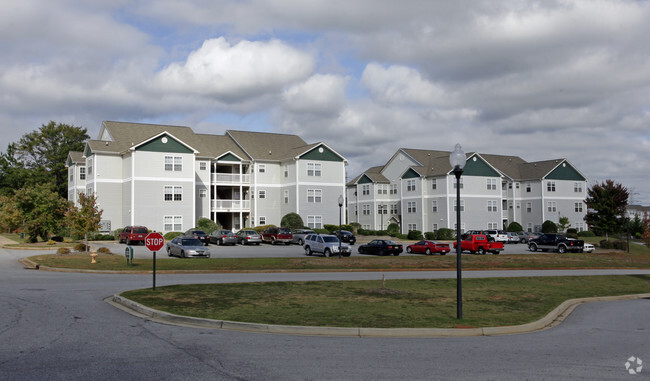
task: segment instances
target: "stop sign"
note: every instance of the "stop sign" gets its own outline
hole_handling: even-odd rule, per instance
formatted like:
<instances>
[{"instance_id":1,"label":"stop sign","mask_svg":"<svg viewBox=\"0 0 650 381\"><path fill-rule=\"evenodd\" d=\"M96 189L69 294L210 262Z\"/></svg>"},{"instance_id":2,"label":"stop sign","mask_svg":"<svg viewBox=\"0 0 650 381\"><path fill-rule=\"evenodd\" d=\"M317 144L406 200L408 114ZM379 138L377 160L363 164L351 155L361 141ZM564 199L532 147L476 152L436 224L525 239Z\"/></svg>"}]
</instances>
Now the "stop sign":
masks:
<instances>
[{"instance_id":1,"label":"stop sign","mask_svg":"<svg viewBox=\"0 0 650 381\"><path fill-rule=\"evenodd\" d=\"M154 252L158 251L163 247L164 243L164 239L162 235L157 232L153 232L148 234L145 238L145 245L149 250Z\"/></svg>"}]
</instances>

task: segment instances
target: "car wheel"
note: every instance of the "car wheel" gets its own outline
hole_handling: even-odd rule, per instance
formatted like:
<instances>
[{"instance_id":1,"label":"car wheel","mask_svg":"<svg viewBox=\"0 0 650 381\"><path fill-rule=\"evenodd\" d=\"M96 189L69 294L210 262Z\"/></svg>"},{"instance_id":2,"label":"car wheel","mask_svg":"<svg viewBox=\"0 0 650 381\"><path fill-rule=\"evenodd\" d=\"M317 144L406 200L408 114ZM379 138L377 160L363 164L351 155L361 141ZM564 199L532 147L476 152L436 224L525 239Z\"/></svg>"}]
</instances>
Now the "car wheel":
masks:
<instances>
[{"instance_id":1,"label":"car wheel","mask_svg":"<svg viewBox=\"0 0 650 381\"><path fill-rule=\"evenodd\" d=\"M567 249L566 246L562 245L561 244L558 248L558 252L562 254L566 253Z\"/></svg>"},{"instance_id":2,"label":"car wheel","mask_svg":"<svg viewBox=\"0 0 650 381\"><path fill-rule=\"evenodd\" d=\"M273 237L271 239L271 244L274 245L276 244L276 239L277 238Z\"/></svg>"},{"instance_id":3,"label":"car wheel","mask_svg":"<svg viewBox=\"0 0 650 381\"><path fill-rule=\"evenodd\" d=\"M394 252L393 254L394 256L398 256L401 254L398 252Z\"/></svg>"},{"instance_id":4,"label":"car wheel","mask_svg":"<svg viewBox=\"0 0 650 381\"><path fill-rule=\"evenodd\" d=\"M180 253L180 258L185 258L185 255L183 249Z\"/></svg>"},{"instance_id":5,"label":"car wheel","mask_svg":"<svg viewBox=\"0 0 650 381\"><path fill-rule=\"evenodd\" d=\"M410 253L408 254L412 253L412 251L411 247L407 247L406 249L407 253Z\"/></svg>"},{"instance_id":6,"label":"car wheel","mask_svg":"<svg viewBox=\"0 0 650 381\"><path fill-rule=\"evenodd\" d=\"M529 250L533 252L536 252L537 250L537 245L534 243L533 243L529 245Z\"/></svg>"},{"instance_id":7,"label":"car wheel","mask_svg":"<svg viewBox=\"0 0 650 381\"><path fill-rule=\"evenodd\" d=\"M478 250L478 254L480 255L484 255L485 253L485 249L483 247L479 247Z\"/></svg>"},{"instance_id":8,"label":"car wheel","mask_svg":"<svg viewBox=\"0 0 650 381\"><path fill-rule=\"evenodd\" d=\"M431 255L431 251L428 247L425 252L426 255Z\"/></svg>"},{"instance_id":9,"label":"car wheel","mask_svg":"<svg viewBox=\"0 0 650 381\"><path fill-rule=\"evenodd\" d=\"M312 255L312 252L309 246L305 246L304 252L305 250L305 255L310 256Z\"/></svg>"},{"instance_id":10,"label":"car wheel","mask_svg":"<svg viewBox=\"0 0 650 381\"><path fill-rule=\"evenodd\" d=\"M302 246L304 243L305 242L301 239L299 239L298 242L298 244Z\"/></svg>"},{"instance_id":11,"label":"car wheel","mask_svg":"<svg viewBox=\"0 0 650 381\"><path fill-rule=\"evenodd\" d=\"M126 244L129 245L131 245L131 240L127 238L126 240Z\"/></svg>"},{"instance_id":12,"label":"car wheel","mask_svg":"<svg viewBox=\"0 0 650 381\"><path fill-rule=\"evenodd\" d=\"M289 242L285 242L285 246L286 244L287 246L291 244L290 240Z\"/></svg>"},{"instance_id":13,"label":"car wheel","mask_svg":"<svg viewBox=\"0 0 650 381\"><path fill-rule=\"evenodd\" d=\"M329 249L325 249L323 253L323 256L326 257L331 257L331 251Z\"/></svg>"},{"instance_id":14,"label":"car wheel","mask_svg":"<svg viewBox=\"0 0 650 381\"><path fill-rule=\"evenodd\" d=\"M363 254L364 254L364 251L362 247L359 247L358 249L358 253Z\"/></svg>"},{"instance_id":15,"label":"car wheel","mask_svg":"<svg viewBox=\"0 0 650 381\"><path fill-rule=\"evenodd\" d=\"M172 253L169 247L167 247L167 252L169 257L173 256L172 255Z\"/></svg>"},{"instance_id":16,"label":"car wheel","mask_svg":"<svg viewBox=\"0 0 650 381\"><path fill-rule=\"evenodd\" d=\"M257 241L256 245L260 245L259 241L258 243Z\"/></svg>"}]
</instances>

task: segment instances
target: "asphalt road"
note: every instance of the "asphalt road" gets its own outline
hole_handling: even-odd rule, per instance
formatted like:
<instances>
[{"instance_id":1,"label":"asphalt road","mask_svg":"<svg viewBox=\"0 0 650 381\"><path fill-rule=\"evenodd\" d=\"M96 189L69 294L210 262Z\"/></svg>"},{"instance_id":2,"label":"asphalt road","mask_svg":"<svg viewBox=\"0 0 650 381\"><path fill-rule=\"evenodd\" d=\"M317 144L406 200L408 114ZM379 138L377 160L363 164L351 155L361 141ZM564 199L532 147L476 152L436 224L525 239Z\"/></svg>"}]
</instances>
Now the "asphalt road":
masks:
<instances>
[{"instance_id":1,"label":"asphalt road","mask_svg":"<svg viewBox=\"0 0 650 381\"><path fill-rule=\"evenodd\" d=\"M624 365L632 355L648 363L650 356L650 300L593 303L580 306L559 326L540 332L507 336L424 339L383 338L341 338L277 335L171 326L136 317L110 306L103 299L124 290L151 287L151 275L116 275L52 272L27 270L16 260L30 252L0 249L0 380L341 380L549 380L566 379L623 380L650 379L650 366L639 373L631 376ZM288 274L226 274L160 275L156 284L199 283L211 282L377 278L378 273L294 273ZM608 271L532 272L472 272L464 272L465 277L592 274L602 274ZM386 278L408 277L431 278L454 276L449 272L386 272ZM650 272L618 270L616 274Z\"/></svg>"}]
</instances>

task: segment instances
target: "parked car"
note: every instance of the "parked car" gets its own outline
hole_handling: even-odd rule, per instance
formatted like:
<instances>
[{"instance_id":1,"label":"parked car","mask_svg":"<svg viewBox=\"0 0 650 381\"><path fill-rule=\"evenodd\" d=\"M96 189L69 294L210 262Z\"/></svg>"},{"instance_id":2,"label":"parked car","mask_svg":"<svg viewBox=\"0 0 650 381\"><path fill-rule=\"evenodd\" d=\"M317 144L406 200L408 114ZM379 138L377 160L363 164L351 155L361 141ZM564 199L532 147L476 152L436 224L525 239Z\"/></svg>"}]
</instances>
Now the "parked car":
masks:
<instances>
[{"instance_id":1,"label":"parked car","mask_svg":"<svg viewBox=\"0 0 650 381\"><path fill-rule=\"evenodd\" d=\"M118 237L119 243L125 243L129 245L140 242L144 244L145 237L149 232L147 228L143 226L127 226L120 232Z\"/></svg>"},{"instance_id":2,"label":"parked car","mask_svg":"<svg viewBox=\"0 0 650 381\"><path fill-rule=\"evenodd\" d=\"M494 237L490 236L487 232L487 230L471 230L467 231L461 235L461 240L465 240L468 236L473 235L485 235L488 239L489 242L493 242L495 241Z\"/></svg>"},{"instance_id":3,"label":"parked car","mask_svg":"<svg viewBox=\"0 0 650 381\"><path fill-rule=\"evenodd\" d=\"M520 239L520 242L523 243L528 243L531 239L539 237L538 236L538 235L533 233L522 231L521 231L517 233Z\"/></svg>"},{"instance_id":4,"label":"parked car","mask_svg":"<svg viewBox=\"0 0 650 381\"><path fill-rule=\"evenodd\" d=\"M594 245L589 243L584 243L583 248L583 252L588 253L592 253L595 249Z\"/></svg>"},{"instance_id":5,"label":"parked car","mask_svg":"<svg viewBox=\"0 0 650 381\"><path fill-rule=\"evenodd\" d=\"M520 241L519 235L516 233L512 232L508 232L507 234L508 238L508 243L519 243Z\"/></svg>"},{"instance_id":6,"label":"parked car","mask_svg":"<svg viewBox=\"0 0 650 381\"><path fill-rule=\"evenodd\" d=\"M305 241L305 237L310 234L315 234L317 233L313 230L309 229L295 229L292 233L293 238L292 239L292 243L294 243L298 244L302 246L303 245Z\"/></svg>"},{"instance_id":7,"label":"parked car","mask_svg":"<svg viewBox=\"0 0 650 381\"><path fill-rule=\"evenodd\" d=\"M339 246L340 248L340 254L347 257L351 255L351 250L348 244L340 242L338 238L334 235L318 234L308 234L305 238L303 247L306 255L310 256L314 253L321 253L325 256L334 256L339 255Z\"/></svg>"},{"instance_id":8,"label":"parked car","mask_svg":"<svg viewBox=\"0 0 650 381\"><path fill-rule=\"evenodd\" d=\"M356 241L356 236L351 232L345 230L341 230L339 236L339 231L336 231L335 234L342 242L349 243L350 245L354 245Z\"/></svg>"},{"instance_id":9,"label":"parked car","mask_svg":"<svg viewBox=\"0 0 650 381\"><path fill-rule=\"evenodd\" d=\"M566 253L567 251L574 252L583 252L584 248L584 240L570 239L563 234L547 233L546 234L542 234L537 238L531 239L528 245L529 246L529 250L534 252L539 249L543 251L557 251L560 253Z\"/></svg>"},{"instance_id":10,"label":"parked car","mask_svg":"<svg viewBox=\"0 0 650 381\"><path fill-rule=\"evenodd\" d=\"M371 254L383 256L386 255L393 255L397 256L403 252L403 246L391 240L381 239L376 239L371 241L367 244L361 245L358 248L358 252L361 254Z\"/></svg>"},{"instance_id":11,"label":"parked car","mask_svg":"<svg viewBox=\"0 0 650 381\"><path fill-rule=\"evenodd\" d=\"M197 257L202 257L209 258L211 254L209 249L204 247L204 244L198 239L191 237L183 236L179 236L167 243L167 252L169 256L179 256L180 258Z\"/></svg>"},{"instance_id":12,"label":"parked car","mask_svg":"<svg viewBox=\"0 0 650 381\"><path fill-rule=\"evenodd\" d=\"M262 234L262 238L263 242L268 242L272 244L283 243L287 245L291 244L293 237L290 228L274 227L270 227L265 229Z\"/></svg>"},{"instance_id":13,"label":"parked car","mask_svg":"<svg viewBox=\"0 0 650 381\"><path fill-rule=\"evenodd\" d=\"M237 245L237 238L233 232L229 230L225 229L220 229L213 231L208 237L210 242L219 245Z\"/></svg>"},{"instance_id":14,"label":"parked car","mask_svg":"<svg viewBox=\"0 0 650 381\"><path fill-rule=\"evenodd\" d=\"M488 252L499 255L500 251L504 251L503 242L490 242L487 236L482 234L477 234L475 235L470 235L461 241L461 251L468 251L473 254L476 253L482 255ZM457 246L456 242L454 244L454 250Z\"/></svg>"},{"instance_id":15,"label":"parked car","mask_svg":"<svg viewBox=\"0 0 650 381\"><path fill-rule=\"evenodd\" d=\"M236 232L236 238L237 242L243 245L247 245L252 244L259 245L262 241L261 237L255 230L249 229L244 229Z\"/></svg>"},{"instance_id":16,"label":"parked car","mask_svg":"<svg viewBox=\"0 0 650 381\"><path fill-rule=\"evenodd\" d=\"M209 245L210 240L208 235L203 231L201 230L197 230L191 229L182 234L186 237L192 237L197 239L205 245Z\"/></svg>"},{"instance_id":17,"label":"parked car","mask_svg":"<svg viewBox=\"0 0 650 381\"><path fill-rule=\"evenodd\" d=\"M483 232L483 234L492 238L495 242L499 242L506 243L508 242L508 236L504 230L500 230L488 229Z\"/></svg>"},{"instance_id":18,"label":"parked car","mask_svg":"<svg viewBox=\"0 0 650 381\"><path fill-rule=\"evenodd\" d=\"M434 253L438 253L441 255L446 255L446 253L450 252L450 248L448 244L437 242L435 241L423 240L413 244L409 245L405 248L407 253L418 253L422 254L430 255Z\"/></svg>"}]
</instances>

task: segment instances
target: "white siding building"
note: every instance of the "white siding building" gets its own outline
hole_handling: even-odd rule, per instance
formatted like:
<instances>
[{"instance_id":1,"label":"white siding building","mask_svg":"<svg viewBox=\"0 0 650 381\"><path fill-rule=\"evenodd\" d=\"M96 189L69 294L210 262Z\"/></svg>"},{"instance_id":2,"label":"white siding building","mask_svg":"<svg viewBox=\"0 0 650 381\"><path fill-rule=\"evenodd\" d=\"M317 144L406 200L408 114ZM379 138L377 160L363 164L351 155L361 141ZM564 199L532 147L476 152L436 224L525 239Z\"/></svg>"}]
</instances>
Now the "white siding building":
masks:
<instances>
[{"instance_id":1,"label":"white siding building","mask_svg":"<svg viewBox=\"0 0 650 381\"><path fill-rule=\"evenodd\" d=\"M196 134L188 127L114 122L103 122L98 140L89 140L83 153L71 152L67 162L69 170L69 200L76 202L79 191L94 192L99 206L103 211L103 228L108 231L129 225L143 225L160 232L184 231L195 226L200 217L208 218L228 229L236 230L245 227L270 224L279 225L282 217L291 211L300 214L306 225L319 229L325 224L339 224L337 197L345 194L345 159L323 142L308 144L295 135L234 131L226 131L225 135Z\"/></svg>"}]
</instances>

